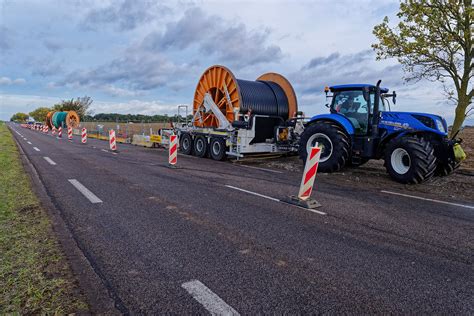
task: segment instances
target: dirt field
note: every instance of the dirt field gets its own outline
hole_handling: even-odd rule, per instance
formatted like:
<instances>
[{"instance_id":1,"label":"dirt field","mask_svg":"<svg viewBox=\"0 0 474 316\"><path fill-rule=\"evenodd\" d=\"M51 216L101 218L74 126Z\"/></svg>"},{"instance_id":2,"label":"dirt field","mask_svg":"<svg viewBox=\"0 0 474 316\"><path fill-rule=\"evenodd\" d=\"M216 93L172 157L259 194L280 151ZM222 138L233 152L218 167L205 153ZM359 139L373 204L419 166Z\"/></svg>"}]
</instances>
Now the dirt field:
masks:
<instances>
[{"instance_id":1,"label":"dirt field","mask_svg":"<svg viewBox=\"0 0 474 316\"><path fill-rule=\"evenodd\" d=\"M404 185L393 181L387 174L382 160L373 160L357 168L346 168L340 172L329 174L320 173L318 177L324 177L325 181L337 184L343 182L354 182L354 185L358 185L370 188L377 188L381 190L391 190L419 192L436 199L446 198L452 200L458 199L470 202L474 202L474 170L474 128L465 128L460 136L463 140L462 146L467 155L467 159L462 163L460 168L453 174L447 177L434 177L429 181L419 185ZM264 167L268 167L284 169L303 173L303 166L301 161L296 157L285 157L251 163Z\"/></svg>"},{"instance_id":2,"label":"dirt field","mask_svg":"<svg viewBox=\"0 0 474 316\"><path fill-rule=\"evenodd\" d=\"M467 127L469 128L465 128L462 132L461 131L458 137L462 139L463 139L462 146L467 155L467 159L462 163L462 167L465 168L474 169L474 127Z\"/></svg>"}]
</instances>

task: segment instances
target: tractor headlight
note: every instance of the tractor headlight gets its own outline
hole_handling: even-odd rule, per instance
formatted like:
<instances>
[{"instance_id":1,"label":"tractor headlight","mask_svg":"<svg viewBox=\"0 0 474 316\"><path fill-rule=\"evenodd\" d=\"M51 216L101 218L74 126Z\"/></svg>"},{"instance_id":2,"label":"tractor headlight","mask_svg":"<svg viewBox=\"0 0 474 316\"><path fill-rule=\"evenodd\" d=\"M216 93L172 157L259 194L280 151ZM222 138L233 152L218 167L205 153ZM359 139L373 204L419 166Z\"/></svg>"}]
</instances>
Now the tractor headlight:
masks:
<instances>
[{"instance_id":1,"label":"tractor headlight","mask_svg":"<svg viewBox=\"0 0 474 316\"><path fill-rule=\"evenodd\" d=\"M436 124L439 131L446 132L443 122L439 119L434 120L436 121Z\"/></svg>"}]
</instances>

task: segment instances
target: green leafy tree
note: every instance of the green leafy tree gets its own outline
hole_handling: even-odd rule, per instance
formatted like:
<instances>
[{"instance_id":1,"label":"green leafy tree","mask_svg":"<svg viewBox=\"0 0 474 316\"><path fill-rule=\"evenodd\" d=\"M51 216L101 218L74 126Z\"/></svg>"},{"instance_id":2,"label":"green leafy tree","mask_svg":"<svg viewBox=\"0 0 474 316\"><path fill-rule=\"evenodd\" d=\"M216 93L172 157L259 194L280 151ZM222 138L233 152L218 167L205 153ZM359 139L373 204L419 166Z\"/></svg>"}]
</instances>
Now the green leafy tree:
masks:
<instances>
[{"instance_id":1,"label":"green leafy tree","mask_svg":"<svg viewBox=\"0 0 474 316\"><path fill-rule=\"evenodd\" d=\"M57 111L68 111L72 110L76 112L80 117L82 120L86 115L90 114L89 108L93 101L91 97L85 96L83 97L79 97L75 99L74 98L70 100L65 100L61 101L61 103L54 105L54 110Z\"/></svg>"},{"instance_id":2,"label":"green leafy tree","mask_svg":"<svg viewBox=\"0 0 474 316\"><path fill-rule=\"evenodd\" d=\"M29 116L33 118L36 121L41 121L41 122L45 121L45 120L47 113L51 111L51 109L46 107L40 107L31 112L29 112Z\"/></svg>"},{"instance_id":3,"label":"green leafy tree","mask_svg":"<svg viewBox=\"0 0 474 316\"><path fill-rule=\"evenodd\" d=\"M399 22L395 27L389 27L389 17L385 17L382 23L374 27L373 32L380 42L372 45L377 54L377 59L397 58L407 74L406 81L425 79L442 82L449 99L456 103L455 117L451 133L454 134L459 130L472 108L473 91L472 87L473 67L473 29L474 11L472 7L472 0L402 0L398 15Z\"/></svg>"},{"instance_id":4,"label":"green leafy tree","mask_svg":"<svg viewBox=\"0 0 474 316\"><path fill-rule=\"evenodd\" d=\"M19 112L17 113L16 113L11 117L10 121L21 122L23 122L22 123L27 121L29 117L28 114Z\"/></svg>"}]
</instances>

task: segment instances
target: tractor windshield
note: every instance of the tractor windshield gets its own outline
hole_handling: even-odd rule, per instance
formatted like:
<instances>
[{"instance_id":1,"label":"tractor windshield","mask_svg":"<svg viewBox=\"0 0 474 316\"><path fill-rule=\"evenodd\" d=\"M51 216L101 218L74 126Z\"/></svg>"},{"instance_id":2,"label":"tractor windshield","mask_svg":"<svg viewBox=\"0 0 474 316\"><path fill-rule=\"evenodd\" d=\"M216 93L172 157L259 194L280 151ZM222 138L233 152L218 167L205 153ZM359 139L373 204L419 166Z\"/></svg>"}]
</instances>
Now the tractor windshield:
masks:
<instances>
[{"instance_id":1,"label":"tractor windshield","mask_svg":"<svg viewBox=\"0 0 474 316\"><path fill-rule=\"evenodd\" d=\"M335 91L333 95L333 100L331 108L331 111L337 113L341 114L347 117L351 122L355 129L356 134L362 135L367 133L369 113L368 104L368 100L365 99L362 90L350 90L348 91Z\"/></svg>"}]
</instances>

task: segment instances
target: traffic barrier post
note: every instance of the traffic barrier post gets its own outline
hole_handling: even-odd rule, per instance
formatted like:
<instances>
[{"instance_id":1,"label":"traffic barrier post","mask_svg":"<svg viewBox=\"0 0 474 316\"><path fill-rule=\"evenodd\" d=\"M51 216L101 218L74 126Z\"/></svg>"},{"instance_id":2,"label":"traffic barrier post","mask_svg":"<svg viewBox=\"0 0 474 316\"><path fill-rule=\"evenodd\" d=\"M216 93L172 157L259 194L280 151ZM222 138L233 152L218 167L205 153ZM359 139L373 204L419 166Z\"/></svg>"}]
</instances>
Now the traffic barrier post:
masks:
<instances>
[{"instance_id":1,"label":"traffic barrier post","mask_svg":"<svg viewBox=\"0 0 474 316\"><path fill-rule=\"evenodd\" d=\"M311 148L307 158L302 179L300 186L299 192L297 196L291 196L283 200L288 203L297 205L306 208L311 209L316 208L322 206L319 202L311 198L311 192L312 194L315 179L321 154L321 147L320 149L316 143L316 146Z\"/></svg>"},{"instance_id":2,"label":"traffic barrier post","mask_svg":"<svg viewBox=\"0 0 474 316\"><path fill-rule=\"evenodd\" d=\"M110 150L115 151L117 150L116 139L115 132L112 128L110 131L109 129L109 140Z\"/></svg>"},{"instance_id":3,"label":"traffic barrier post","mask_svg":"<svg viewBox=\"0 0 474 316\"><path fill-rule=\"evenodd\" d=\"M81 135L81 142L82 144L86 144L87 142L87 130L86 128L82 128Z\"/></svg>"},{"instance_id":4,"label":"traffic barrier post","mask_svg":"<svg viewBox=\"0 0 474 316\"><path fill-rule=\"evenodd\" d=\"M177 161L177 155L178 143L178 139L177 135L170 135L169 154L169 166L172 167L176 167Z\"/></svg>"}]
</instances>

